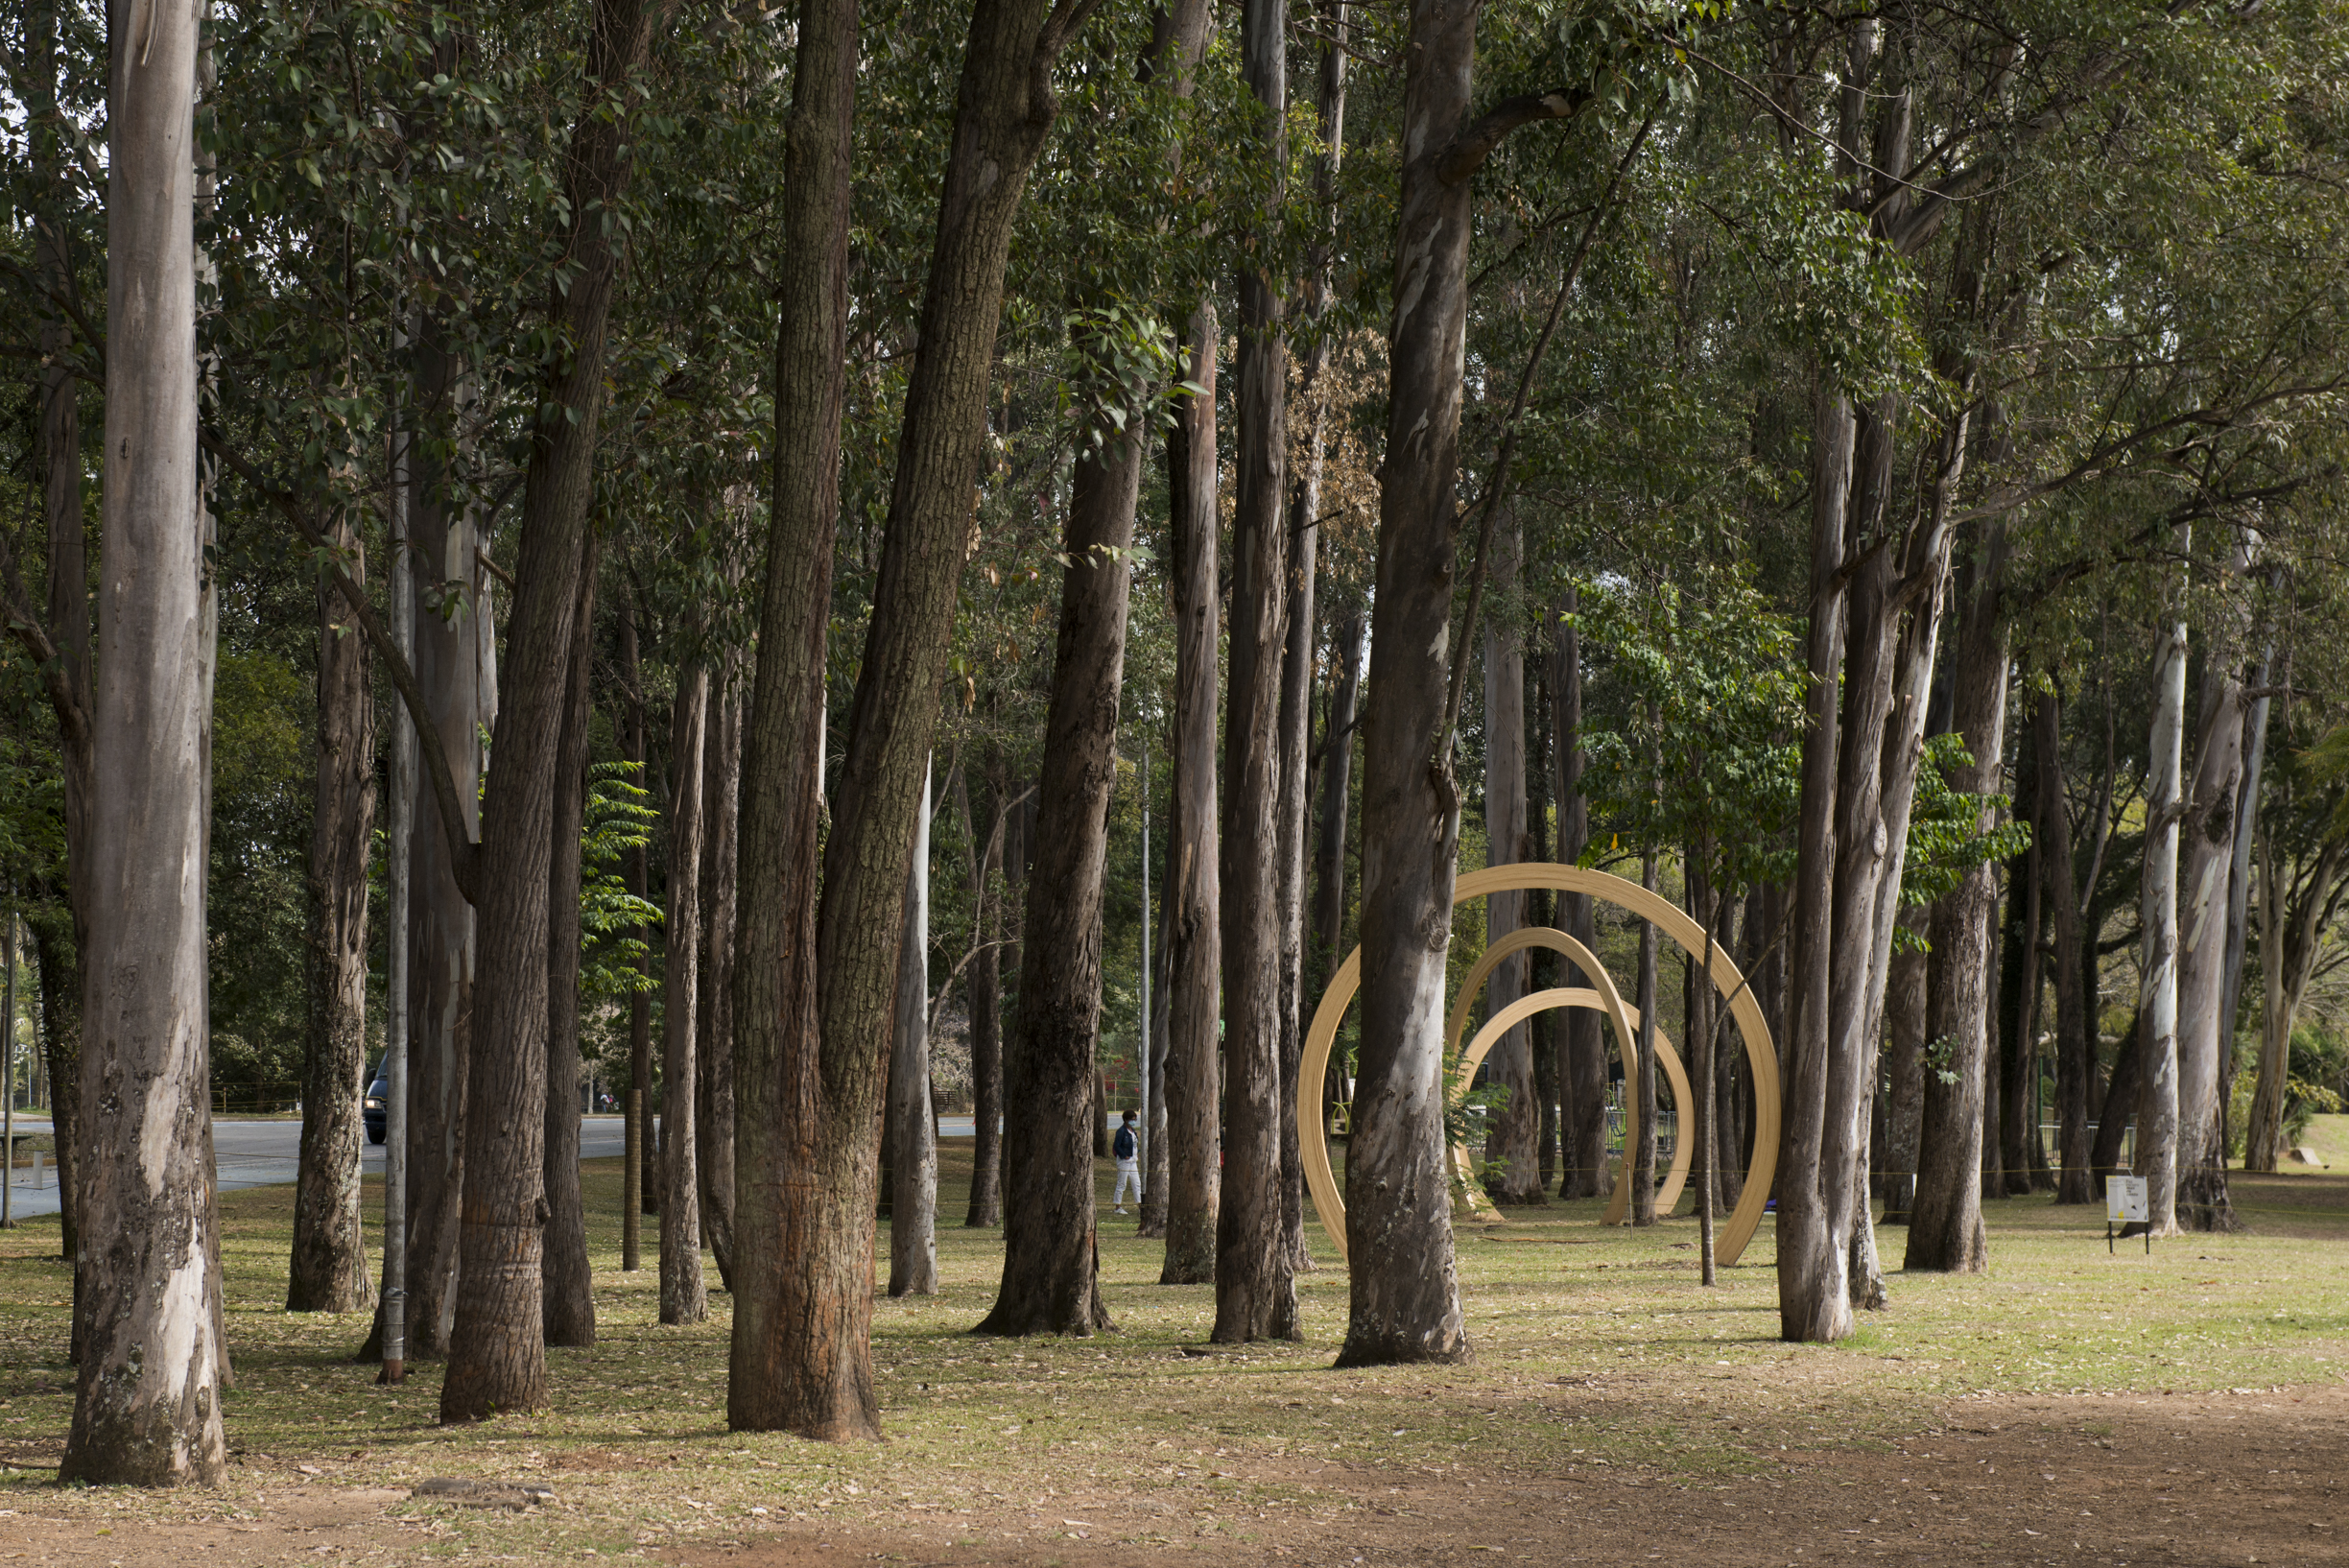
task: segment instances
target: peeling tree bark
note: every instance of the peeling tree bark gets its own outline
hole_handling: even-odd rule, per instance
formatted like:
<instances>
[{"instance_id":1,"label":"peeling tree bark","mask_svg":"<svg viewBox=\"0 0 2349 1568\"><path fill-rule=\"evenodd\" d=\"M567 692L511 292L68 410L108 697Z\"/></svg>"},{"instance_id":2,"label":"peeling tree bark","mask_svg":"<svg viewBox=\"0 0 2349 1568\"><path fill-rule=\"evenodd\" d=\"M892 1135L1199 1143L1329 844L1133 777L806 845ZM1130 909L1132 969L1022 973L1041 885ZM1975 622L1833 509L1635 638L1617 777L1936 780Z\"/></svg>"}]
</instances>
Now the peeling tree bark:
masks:
<instances>
[{"instance_id":1,"label":"peeling tree bark","mask_svg":"<svg viewBox=\"0 0 2349 1568\"><path fill-rule=\"evenodd\" d=\"M217 1339L221 1304L208 1090L204 855L211 699L210 586L198 486L194 101L199 7L158 5L134 16L127 0L109 5L107 325L102 574L94 709L89 919L81 1103L83 1224L90 1243L85 1341L60 1480L128 1485L219 1484L227 1469L218 1392L225 1356Z\"/></svg>"},{"instance_id":2,"label":"peeling tree bark","mask_svg":"<svg viewBox=\"0 0 2349 1568\"><path fill-rule=\"evenodd\" d=\"M2137 1106L2136 1170L2147 1178L2147 1228L2156 1237L2177 1234L2176 1203L2181 1148L2178 1024L2178 968L2179 941L2177 880L2180 816L2184 811L2182 763L2188 628L2182 621L2162 628L2157 642L2146 810L2147 826L2141 894L2143 943L2140 1005L2143 1040Z\"/></svg>"},{"instance_id":3,"label":"peeling tree bark","mask_svg":"<svg viewBox=\"0 0 2349 1568\"><path fill-rule=\"evenodd\" d=\"M2221 1068L2223 1042L2232 1033L2233 1018L2221 1016L2236 823L2236 794L2242 775L2243 689L2234 660L2240 650L2222 645L2206 649L2198 707L2196 761L2181 827L2186 851L2180 901L2178 1207L2182 1225L2203 1230L2239 1229L2226 1183Z\"/></svg>"},{"instance_id":4,"label":"peeling tree bark","mask_svg":"<svg viewBox=\"0 0 2349 1568\"><path fill-rule=\"evenodd\" d=\"M1983 1089L1990 1018L1988 964L1997 899L1996 866L1986 861L1966 869L1957 889L1938 901L1933 915L1928 1034L1946 1043L1946 1057L1928 1065L1921 1130L1918 1188L1904 1264L1910 1270L1977 1273L1987 1266L1986 1240L1981 1222L1980 1175L1984 1134ZM1950 773L1951 789L1977 795L1995 792L2002 774L2008 664L1999 601L2005 551L2003 531L1993 531L1965 595L1953 672L1954 723L1974 761ZM1995 823L1985 809L1977 831L1987 832Z\"/></svg>"}]
</instances>

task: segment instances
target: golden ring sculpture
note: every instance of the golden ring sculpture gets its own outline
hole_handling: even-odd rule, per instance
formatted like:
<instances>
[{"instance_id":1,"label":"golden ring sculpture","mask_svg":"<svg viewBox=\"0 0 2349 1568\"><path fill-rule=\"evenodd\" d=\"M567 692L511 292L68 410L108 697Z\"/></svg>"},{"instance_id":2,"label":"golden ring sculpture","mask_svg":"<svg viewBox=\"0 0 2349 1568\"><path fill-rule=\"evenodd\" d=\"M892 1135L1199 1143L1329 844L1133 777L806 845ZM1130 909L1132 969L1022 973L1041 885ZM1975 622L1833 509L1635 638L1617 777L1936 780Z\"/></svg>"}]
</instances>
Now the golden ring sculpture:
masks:
<instances>
[{"instance_id":1,"label":"golden ring sculpture","mask_svg":"<svg viewBox=\"0 0 2349 1568\"><path fill-rule=\"evenodd\" d=\"M1780 1130L1780 1085L1774 1045L1755 997L1727 955L1715 945L1707 973L1720 993L1728 999L1753 1077L1755 1116L1753 1152L1740 1200L1716 1242L1717 1258L1725 1266L1736 1263L1758 1226L1773 1181ZM1323 1228L1342 1257L1346 1251L1345 1209L1329 1157L1327 1132L1319 1114L1319 1095L1339 1027L1360 986L1362 959L1359 944L1338 968L1316 1012L1304 1044L1297 1079L1298 1123L1305 1173ZM1692 955L1701 955L1708 944L1705 931L1675 905L1635 883L1596 870L1554 864L1510 864L1469 873L1457 879L1454 905L1498 892L1537 889L1590 896L1649 920ZM1627 1018L1607 1008L1620 1032L1627 1028Z\"/></svg>"},{"instance_id":2,"label":"golden ring sculpture","mask_svg":"<svg viewBox=\"0 0 2349 1568\"><path fill-rule=\"evenodd\" d=\"M1613 1022L1626 1081L1633 1081L1636 1048L1633 1037L1642 1023L1639 1010L1623 1002L1611 977L1594 954L1574 937L1552 927L1520 927L1491 943L1465 978L1446 1029L1446 1039L1455 1056L1477 996L1493 971L1511 955L1538 946L1557 951L1598 981L1598 988L1566 988L1535 993L1548 1000L1529 1008L1522 997L1504 1022L1488 1021L1454 1070L1455 1081L1463 1088L1473 1082L1473 1073L1504 1033L1535 1013L1553 1009L1585 1008L1605 1012ZM1659 1025L1655 1032L1659 1060L1669 1082L1673 1105L1685 1118L1696 1104L1681 1057ZM1674 1156L1656 1195L1657 1213L1669 1215L1682 1194L1691 1167L1694 1138L1674 1139ZM1623 1224L1628 1217L1629 1192L1624 1157L1619 1157L1610 1200L1601 1224ZM1460 1180L1473 1191L1473 1176L1466 1148L1454 1150Z\"/></svg>"},{"instance_id":3,"label":"golden ring sculpture","mask_svg":"<svg viewBox=\"0 0 2349 1568\"><path fill-rule=\"evenodd\" d=\"M1601 992L1584 986L1532 992L1507 1006L1481 1029L1454 1069L1455 1082L1466 1086L1491 1049L1511 1029L1539 1012L1555 1009L1608 1010ZM1694 1137L1675 1137L1673 1159L1656 1194L1656 1212L1668 1215L1679 1200L1691 1171ZM1681 1058L1660 1028L1656 1032L1657 1059L1670 1084L1673 1104L1686 1116L1694 1106L1693 1092ZM1630 1188L1622 1155L1617 1157L1614 1192L1601 1224L1610 1225L1623 1224L1627 1218ZM1463 1184L1474 1181L1468 1152L1464 1146L1454 1150L1456 1166ZM1621 1006L1629 1030L1640 1028L1641 1011L1627 1003ZM1624 1052L1627 1075L1633 1058L1628 1048Z\"/></svg>"}]
</instances>

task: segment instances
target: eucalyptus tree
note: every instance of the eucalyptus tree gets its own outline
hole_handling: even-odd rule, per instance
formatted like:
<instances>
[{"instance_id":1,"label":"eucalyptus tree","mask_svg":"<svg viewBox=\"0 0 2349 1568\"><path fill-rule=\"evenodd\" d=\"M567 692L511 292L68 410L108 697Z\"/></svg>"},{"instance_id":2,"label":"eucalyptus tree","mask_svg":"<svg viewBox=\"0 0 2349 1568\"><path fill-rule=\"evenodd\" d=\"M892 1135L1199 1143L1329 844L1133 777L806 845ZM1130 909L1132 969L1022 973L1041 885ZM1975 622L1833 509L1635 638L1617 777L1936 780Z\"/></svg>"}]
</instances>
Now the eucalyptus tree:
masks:
<instances>
[{"instance_id":1,"label":"eucalyptus tree","mask_svg":"<svg viewBox=\"0 0 2349 1568\"><path fill-rule=\"evenodd\" d=\"M204 853L213 658L211 584L203 563L206 519L199 488L194 132L200 12L186 7L148 13L140 49L114 49L107 88L107 336L102 554L93 714L85 1056L81 1093L85 1231L94 1249L75 1409L59 1475L91 1484L217 1484L227 1469L220 1396L225 1370L207 1082ZM115 39L130 37L129 14L110 16Z\"/></svg>"},{"instance_id":2,"label":"eucalyptus tree","mask_svg":"<svg viewBox=\"0 0 2349 1568\"><path fill-rule=\"evenodd\" d=\"M745 802L746 888L760 908L743 911L738 1021L768 1012L778 1020L737 1051L743 1127L773 1121L738 1144L738 1181L766 1189L755 1217L744 1201L738 1247L745 1253L732 1348L729 1424L842 1441L879 1432L869 1341L876 1139L884 1060L874 1049L894 998L904 881L975 504L1006 263L1026 180L1057 113L1054 69L1099 0L991 0L974 12L967 35L881 551L820 881L781 862L791 842L814 849L814 815L792 819L783 790L762 785L756 832ZM845 321L845 282L834 283L844 228L856 35L854 12L807 0L795 87L795 103L790 157L811 159L808 193L788 198L793 247L803 216L812 230L796 284L809 297L785 300L776 381L778 445L803 471L779 470L762 629L759 708L750 742L760 755L805 743L817 714L828 597L804 592L827 578L839 455L838 345ZM796 897L814 915L805 984L780 962ZM795 483L815 498L789 521L782 489ZM747 1080L763 1077L753 1107Z\"/></svg>"},{"instance_id":3,"label":"eucalyptus tree","mask_svg":"<svg viewBox=\"0 0 2349 1568\"><path fill-rule=\"evenodd\" d=\"M19 202L33 227L33 268L15 278L31 284L33 327L40 356L33 389L37 446L32 466L38 479L46 593L37 608L12 546L0 543L9 604L8 631L34 663L56 725L66 939L35 923L45 996L56 998L42 1030L45 1063L52 1084L78 1081L82 1003L80 970L90 941L87 884L93 758L90 609L83 484L83 375L98 353L75 306L90 254L105 251L92 196L104 193L105 178L82 125L110 85L103 72L78 68L84 59L106 58L83 12L45 1L28 8L9 83L25 112L26 159ZM52 1095L63 1257L79 1259L79 1097L74 1093Z\"/></svg>"},{"instance_id":4,"label":"eucalyptus tree","mask_svg":"<svg viewBox=\"0 0 2349 1568\"><path fill-rule=\"evenodd\" d=\"M672 12L635 0L598 0L588 39L586 87L564 163L561 284L547 307L555 350L544 367L526 478L492 771L483 806L482 845L467 871L481 920L474 1051L466 1066L465 1207L461 1219L456 1319L439 1406L443 1421L472 1420L546 1404L540 1260L548 978L547 908L554 776L574 642L599 420L604 402L605 336L622 259L617 231L605 215L626 199L635 153L629 128L642 111L639 74Z\"/></svg>"},{"instance_id":5,"label":"eucalyptus tree","mask_svg":"<svg viewBox=\"0 0 2349 1568\"><path fill-rule=\"evenodd\" d=\"M1346 1174L1351 1312L1341 1365L1462 1360L1469 1352L1453 1253L1439 1077L1445 951L1457 866L1459 793L1453 755L1466 654L1455 646L1451 622L1460 509L1458 500L1473 178L1507 135L1526 125L1580 117L1610 81L1625 34L1591 21L1577 25L1556 56L1526 63L1553 85L1503 99L1482 114L1472 113L1479 6L1432 0L1410 15L1388 351L1389 391L1364 741L1362 1037ZM1497 496L1486 495L1483 557Z\"/></svg>"},{"instance_id":6,"label":"eucalyptus tree","mask_svg":"<svg viewBox=\"0 0 2349 1568\"><path fill-rule=\"evenodd\" d=\"M2349 891L2349 798L2341 784L2349 774L2349 730L2335 725L2298 754L2286 748L2270 787L2274 794L2260 833L2260 880L2256 910L2262 985L2254 1089L2245 1129L2244 1170L2272 1172L2278 1168L2290 1085L2290 1043L2299 1010L2318 966L2326 934ZM2288 744L2296 737L2288 724L2284 737Z\"/></svg>"},{"instance_id":7,"label":"eucalyptus tree","mask_svg":"<svg viewBox=\"0 0 2349 1568\"><path fill-rule=\"evenodd\" d=\"M1223 818L1220 839L1223 1033L1222 1182L1217 1232L1215 1341L1225 1342L1301 1338L1283 1196L1281 830L1282 765L1279 720L1291 598L1287 404L1290 362L1285 325L1285 280L1272 275L1281 251L1264 228L1275 206L1256 225L1254 264L1240 267L1231 612L1227 631ZM1271 172L1274 202L1286 188L1289 30L1287 0L1246 0L1242 12L1241 75L1262 114L1258 154Z\"/></svg>"},{"instance_id":8,"label":"eucalyptus tree","mask_svg":"<svg viewBox=\"0 0 2349 1568\"><path fill-rule=\"evenodd\" d=\"M1175 621L1176 656L1171 739L1170 870L1165 882L1169 1031L1163 1072L1169 1170L1162 1284L1202 1284L1214 1280L1222 1171L1221 1038L1222 900L1216 745L1218 732L1217 668L1222 630L1217 402L1220 326L1213 295L1202 288L1186 320L1176 367L1192 395L1177 404L1166 442L1171 606ZM1198 0L1185 0L1161 13L1174 68L1171 91L1179 98L1192 95L1214 23L1214 9Z\"/></svg>"},{"instance_id":9,"label":"eucalyptus tree","mask_svg":"<svg viewBox=\"0 0 2349 1568\"><path fill-rule=\"evenodd\" d=\"M1099 1290L1091 1157L1103 1122L1098 1100L1105 881L1141 487L1175 364L1170 333L1141 301L1187 285L1187 247L1164 239L1196 224L1160 175L1189 105L1170 88L1186 83L1198 60L1182 56L1179 26L1152 24L1148 33L1118 15L1095 30L1094 51L1139 57L1135 72L1088 71L1066 136L1039 161L1028 222L1062 277L1032 277L1031 288L1065 290L1067 421L1053 438L1072 450L1060 550L1059 602L1036 797L1032 886L1048 891L1026 901L1017 1004L1005 1050L1005 1265L998 1297L980 1331L1088 1333L1110 1325ZM1103 204L1102 180L1119 197Z\"/></svg>"},{"instance_id":10,"label":"eucalyptus tree","mask_svg":"<svg viewBox=\"0 0 2349 1568\"><path fill-rule=\"evenodd\" d=\"M1307 251L1299 328L1306 344L1297 379L1304 418L1300 458L1291 478L1287 515L1293 543L1279 718L1281 785L1279 836L1281 1128L1283 1228L1297 1271L1314 1267L1303 1238L1303 1182L1296 1119L1296 1081L1308 1019L1309 907L1317 908L1322 890L1308 884L1309 866L1323 865L1332 832L1312 833L1312 702L1320 638L1319 589L1324 480L1333 435L1334 277L1349 59L1347 0L1330 0L1314 19L1321 31L1315 107L1319 144L1314 191L1321 231ZM1329 772L1322 797L1337 800L1341 825L1345 772L1335 755L1323 759ZM1333 653L1341 669L1351 669L1360 635L1347 642L1342 626L1333 629ZM1350 715L1332 729L1350 727ZM1332 895L1342 878L1330 878ZM1342 846L1342 825L1334 836Z\"/></svg>"}]
</instances>

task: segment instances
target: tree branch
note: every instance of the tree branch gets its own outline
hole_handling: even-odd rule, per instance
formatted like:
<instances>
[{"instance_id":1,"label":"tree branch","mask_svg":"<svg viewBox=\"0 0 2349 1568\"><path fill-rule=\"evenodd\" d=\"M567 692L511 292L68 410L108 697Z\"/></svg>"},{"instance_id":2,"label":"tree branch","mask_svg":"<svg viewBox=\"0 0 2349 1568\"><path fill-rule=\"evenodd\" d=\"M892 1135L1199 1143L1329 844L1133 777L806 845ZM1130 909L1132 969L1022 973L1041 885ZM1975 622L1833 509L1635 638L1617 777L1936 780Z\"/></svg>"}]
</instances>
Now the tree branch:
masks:
<instances>
[{"instance_id":1,"label":"tree branch","mask_svg":"<svg viewBox=\"0 0 2349 1568\"><path fill-rule=\"evenodd\" d=\"M4 530L0 530L0 568L9 597L8 629L36 662L47 696L68 746L86 749L91 743L90 715L72 689L55 643L32 608L12 545Z\"/></svg>"},{"instance_id":2,"label":"tree branch","mask_svg":"<svg viewBox=\"0 0 2349 1568\"><path fill-rule=\"evenodd\" d=\"M1589 88L1559 86L1541 93L1521 95L1505 100L1476 120L1436 154L1435 166L1438 178L1446 184L1458 184L1471 178L1508 133L1528 124L1574 118L1589 106L1596 96Z\"/></svg>"},{"instance_id":3,"label":"tree branch","mask_svg":"<svg viewBox=\"0 0 2349 1568\"><path fill-rule=\"evenodd\" d=\"M349 576L314 522L293 497L268 484L247 460L226 444L215 428L204 426L200 433L202 445L282 515L321 557L333 582L387 670L407 709L422 751L423 770L432 788L451 857L451 876L469 905L478 901L478 846L466 832L465 818L445 746L408 659L375 614L364 591Z\"/></svg>"},{"instance_id":4,"label":"tree branch","mask_svg":"<svg viewBox=\"0 0 2349 1568\"><path fill-rule=\"evenodd\" d=\"M1463 701L1470 645L1480 614L1497 510L1505 492L1515 447L1519 422L1536 374L1560 320L1563 307L1625 175L1640 152L1654 123L1651 114L1644 122L1616 168L1567 265L1547 319L1521 376L1505 425L1503 438L1484 490L1478 546L1460 634L1453 663L1438 747L1438 755L1449 757Z\"/></svg>"}]
</instances>

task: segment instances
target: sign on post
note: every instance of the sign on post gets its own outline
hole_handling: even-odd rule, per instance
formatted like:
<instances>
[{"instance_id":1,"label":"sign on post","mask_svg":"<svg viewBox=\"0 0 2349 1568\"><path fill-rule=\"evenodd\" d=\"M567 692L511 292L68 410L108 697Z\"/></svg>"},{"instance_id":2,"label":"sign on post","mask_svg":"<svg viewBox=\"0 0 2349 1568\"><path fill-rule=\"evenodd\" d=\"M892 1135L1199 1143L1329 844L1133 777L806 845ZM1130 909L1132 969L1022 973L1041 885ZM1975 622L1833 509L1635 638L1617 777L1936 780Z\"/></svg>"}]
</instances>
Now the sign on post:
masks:
<instances>
[{"instance_id":1,"label":"sign on post","mask_svg":"<svg viewBox=\"0 0 2349 1568\"><path fill-rule=\"evenodd\" d=\"M2147 1177L2116 1175L2106 1177L2106 1200L2108 1252L2114 1250L2114 1225L2131 1223L2147 1224L2149 1220ZM2149 1256L2150 1247L2149 1225L2146 1233L2146 1250Z\"/></svg>"}]
</instances>

